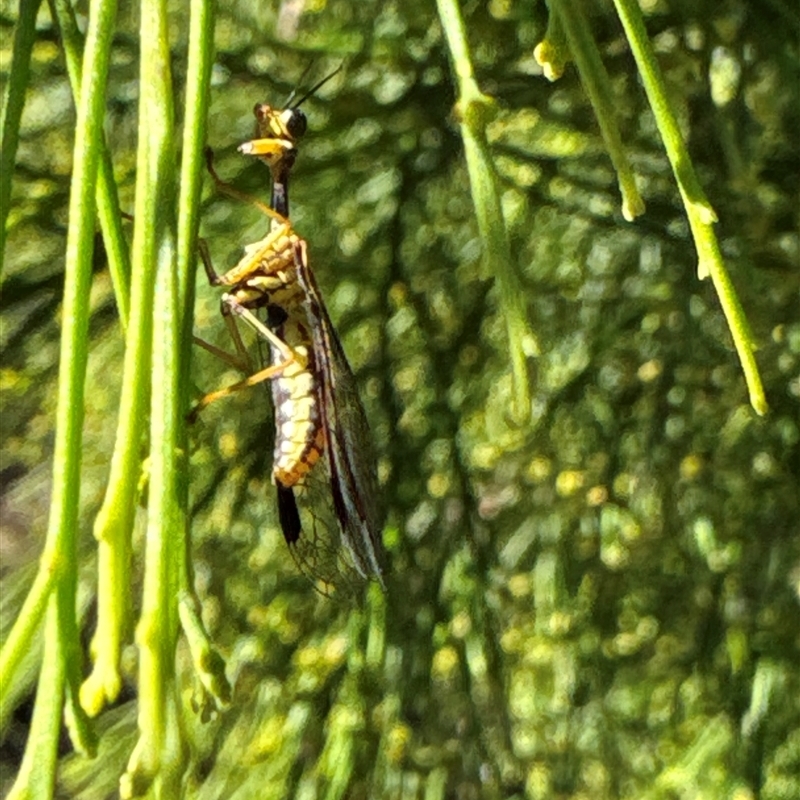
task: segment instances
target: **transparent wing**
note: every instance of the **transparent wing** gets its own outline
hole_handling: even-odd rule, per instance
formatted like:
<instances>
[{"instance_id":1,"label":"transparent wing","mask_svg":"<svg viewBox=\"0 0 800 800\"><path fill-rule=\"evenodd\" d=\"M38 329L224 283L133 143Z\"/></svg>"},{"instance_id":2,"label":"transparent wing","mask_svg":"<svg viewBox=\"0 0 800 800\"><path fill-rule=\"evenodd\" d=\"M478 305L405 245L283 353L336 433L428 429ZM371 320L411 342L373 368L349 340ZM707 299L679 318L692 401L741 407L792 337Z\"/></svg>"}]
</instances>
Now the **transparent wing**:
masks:
<instances>
[{"instance_id":1,"label":"transparent wing","mask_svg":"<svg viewBox=\"0 0 800 800\"><path fill-rule=\"evenodd\" d=\"M353 374L327 312L306 258L305 243L301 241L296 245L295 258L298 280L304 290L308 315L311 320L314 353L321 373L320 389L322 414L326 432L330 490L335 514L340 524L342 545L361 577L377 579L383 585L383 553L381 536L384 519L381 507L371 435Z\"/></svg>"},{"instance_id":2,"label":"transparent wing","mask_svg":"<svg viewBox=\"0 0 800 800\"><path fill-rule=\"evenodd\" d=\"M298 568L322 595L357 599L363 590L364 578L354 564L349 552L342 544L339 522L332 504L330 485L326 463L323 458L299 483L292 487L277 486L278 506L282 529L292 557Z\"/></svg>"},{"instance_id":3,"label":"transparent wing","mask_svg":"<svg viewBox=\"0 0 800 800\"><path fill-rule=\"evenodd\" d=\"M352 535L341 521L339 496L348 489L336 491L331 468L331 449L340 446L332 438L327 415L323 411L322 387L328 379L329 370L323 369L321 359L314 357L319 372L317 394L325 440L322 457L292 486L285 486L276 480L277 503L281 530L297 566L323 595L356 598L363 589L364 579L373 575L368 569L360 552L350 545ZM287 315L278 313L279 309L264 315L277 335L282 335L281 325ZM271 382L273 409L281 405L280 390L276 382ZM261 352L266 357L266 364L279 362L283 357L280 352ZM262 349L270 351L270 345Z\"/></svg>"}]
</instances>

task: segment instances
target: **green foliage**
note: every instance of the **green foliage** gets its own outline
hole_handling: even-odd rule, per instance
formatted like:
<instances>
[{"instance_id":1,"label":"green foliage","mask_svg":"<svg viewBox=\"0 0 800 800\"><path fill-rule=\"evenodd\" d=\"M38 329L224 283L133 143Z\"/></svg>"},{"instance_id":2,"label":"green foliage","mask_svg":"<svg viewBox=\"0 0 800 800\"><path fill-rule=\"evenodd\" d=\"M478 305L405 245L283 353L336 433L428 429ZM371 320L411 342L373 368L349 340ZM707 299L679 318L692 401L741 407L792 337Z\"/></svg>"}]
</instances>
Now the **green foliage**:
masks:
<instances>
[{"instance_id":1,"label":"green foliage","mask_svg":"<svg viewBox=\"0 0 800 800\"><path fill-rule=\"evenodd\" d=\"M385 596L373 585L358 609L318 597L293 566L278 528L270 482L272 419L263 391L255 389L209 407L184 441L176 405L167 407L168 438L148 436L144 417L127 444L126 507L105 506L130 516L133 562L119 599L166 626L153 643L139 628L139 655L161 649L162 663L143 684L129 627L119 645L123 704L97 712L98 755L61 754L55 793L80 798L112 797L138 740L134 778L143 777L142 708L162 691L162 755L175 772L149 791L190 797L285 798L790 798L797 795L800 678L797 625L800 584L800 380L798 197L796 11L779 4L693 4L690 15L656 3L645 20L673 110L700 184L720 220L713 229L752 331L771 413L759 419L752 410L720 302L710 282L698 280L695 244L655 121L615 14L597 9L587 21L607 74L620 138L647 210L632 223L624 221L617 175L576 71L567 63L557 83L544 80L533 49L548 36L562 57L570 24L554 30L543 5L499 2L466 7L466 42L447 42L431 5L333 1L292 18L290 5L228 3L218 10L207 132L202 133L202 92L185 105L184 86L203 87L203 64L187 69L188 52L210 54L182 7L169 18L176 123L187 123L184 153L208 140L223 177L265 199L267 171L234 151L251 134L254 102L280 104L311 61L313 79L344 61L346 69L305 104L309 122L292 183L292 213L361 386L379 452L391 559ZM37 26L11 196L2 289L2 631L4 642L33 578L28 566L43 546L50 492L63 464L53 462L53 436L62 296L74 116L66 68L50 19L42 10ZM90 635L99 556L93 539L129 386L121 389L124 341L114 299L126 269L110 274L98 256L92 282L75 552L78 623ZM136 173L139 23L123 8L110 53L105 132L123 210L133 210ZM266 229L260 212L215 194L207 180L199 220L216 264L229 264ZM3 690L2 792L8 791L23 758L40 649L31 645ZM179 311L192 299L177 270L171 291L156 298L155 373L166 407L183 390L169 359L190 349ZM193 332L225 347L217 295L199 271ZM180 492L189 481L191 568L199 604L182 592ZM200 393L239 379L204 352L192 354L191 379ZM194 233L189 201L179 237L160 256L184 270ZM170 571L152 584L153 525L172 537ZM41 684L64 686L60 665L82 666L46 650ZM24 644L45 639L47 582ZM181 470L154 483L145 438L163 448L161 468ZM62 702L51 698L42 730L55 742ZM229 707L213 699L225 695L216 653L234 690ZM168 644L180 611L184 623L174 662ZM466 55L476 84L453 77ZM497 250L482 260L482 242L493 237ZM180 178L189 195L196 162ZM514 407L527 394L529 421Z\"/></svg>"}]
</instances>

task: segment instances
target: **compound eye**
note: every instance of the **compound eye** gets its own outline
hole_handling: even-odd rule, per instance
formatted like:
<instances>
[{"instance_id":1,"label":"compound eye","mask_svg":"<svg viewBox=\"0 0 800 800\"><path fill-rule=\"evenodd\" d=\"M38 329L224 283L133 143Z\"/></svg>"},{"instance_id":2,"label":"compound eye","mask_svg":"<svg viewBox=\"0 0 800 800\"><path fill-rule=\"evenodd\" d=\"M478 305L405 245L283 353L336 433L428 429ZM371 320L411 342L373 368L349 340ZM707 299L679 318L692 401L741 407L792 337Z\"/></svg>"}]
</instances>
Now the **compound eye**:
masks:
<instances>
[{"instance_id":1,"label":"compound eye","mask_svg":"<svg viewBox=\"0 0 800 800\"><path fill-rule=\"evenodd\" d=\"M307 118L301 109L293 109L286 122L286 128L291 136L296 139L302 137L305 133L307 129Z\"/></svg>"}]
</instances>

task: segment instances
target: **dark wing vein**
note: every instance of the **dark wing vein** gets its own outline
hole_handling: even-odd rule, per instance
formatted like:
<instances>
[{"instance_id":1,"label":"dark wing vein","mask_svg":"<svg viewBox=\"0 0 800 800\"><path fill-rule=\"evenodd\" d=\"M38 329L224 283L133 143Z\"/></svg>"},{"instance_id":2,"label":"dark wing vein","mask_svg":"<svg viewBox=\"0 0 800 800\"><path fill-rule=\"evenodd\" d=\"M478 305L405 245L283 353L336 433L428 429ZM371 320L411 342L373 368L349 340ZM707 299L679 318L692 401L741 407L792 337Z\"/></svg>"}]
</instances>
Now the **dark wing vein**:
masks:
<instances>
[{"instance_id":1,"label":"dark wing vein","mask_svg":"<svg viewBox=\"0 0 800 800\"><path fill-rule=\"evenodd\" d=\"M304 290L308 313L317 324L311 324L314 353L322 376L319 387L322 398L322 413L327 433L331 491L335 509L342 531L342 542L352 557L355 567L363 577L374 577L382 583L382 538L383 516L379 500L377 477L370 432L353 374L332 324L305 256L304 248L298 244L295 255L298 282Z\"/></svg>"}]
</instances>

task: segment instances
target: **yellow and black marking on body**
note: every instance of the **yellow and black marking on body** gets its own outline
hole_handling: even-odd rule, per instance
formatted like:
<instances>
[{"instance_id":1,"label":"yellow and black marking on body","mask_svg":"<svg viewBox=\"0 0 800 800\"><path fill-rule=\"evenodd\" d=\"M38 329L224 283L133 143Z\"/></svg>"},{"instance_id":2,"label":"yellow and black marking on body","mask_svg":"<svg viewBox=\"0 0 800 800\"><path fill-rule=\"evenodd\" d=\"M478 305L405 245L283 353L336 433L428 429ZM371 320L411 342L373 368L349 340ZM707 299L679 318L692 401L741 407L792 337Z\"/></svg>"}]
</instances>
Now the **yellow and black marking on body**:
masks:
<instances>
[{"instance_id":1,"label":"yellow and black marking on body","mask_svg":"<svg viewBox=\"0 0 800 800\"><path fill-rule=\"evenodd\" d=\"M205 254L204 261L211 284L232 287L222 298L222 310L242 363L249 359L234 319L243 319L270 345L270 363L235 386L205 396L195 410L237 389L270 379L276 423L273 471L281 529L297 564L323 593L353 588L354 578L375 579L383 586L382 525L375 464L368 425L351 370L327 312L308 262L306 242L297 235L283 212L288 210L287 179L295 156L279 144L272 150L273 208L246 197L217 178L209 159L209 169L218 186L229 195L250 200L272 219L272 230L261 241L247 246L241 262L219 277Z\"/></svg>"},{"instance_id":2,"label":"yellow and black marking on body","mask_svg":"<svg viewBox=\"0 0 800 800\"><path fill-rule=\"evenodd\" d=\"M341 71L341 66L317 83L296 102L292 102L294 97L294 92L283 108L276 108L266 103L256 104L254 108L256 123L255 138L244 143L238 148L243 154L257 156L269 166L273 181L271 207L285 217L289 217L288 177L297 157L297 143L305 135L307 128L307 119L300 106L322 86Z\"/></svg>"},{"instance_id":3,"label":"yellow and black marking on body","mask_svg":"<svg viewBox=\"0 0 800 800\"><path fill-rule=\"evenodd\" d=\"M305 290L298 282L296 264L305 262L306 243L298 237L286 220L282 221L277 216L272 218L276 225L265 238L245 248L245 254L238 264L222 275L217 275L207 260L205 264L212 285L229 286L233 289L222 297L223 315L228 319L233 313L243 318L269 341L272 353L271 364L255 375L261 380L272 379L276 426L273 474L275 482L286 488L294 486L319 460L326 444L319 404L319 371L315 357L311 327L305 307ZM253 313L265 309L267 321L273 320L272 325L266 325ZM218 398L219 393L213 393L200 402L205 405Z\"/></svg>"},{"instance_id":4,"label":"yellow and black marking on body","mask_svg":"<svg viewBox=\"0 0 800 800\"><path fill-rule=\"evenodd\" d=\"M255 138L241 145L238 150L244 154L257 156L270 164L277 158L285 159L289 153L296 155L296 141L306 133L307 121L304 113L297 107L277 109L267 104L258 104L253 108L256 119L256 134Z\"/></svg>"}]
</instances>

